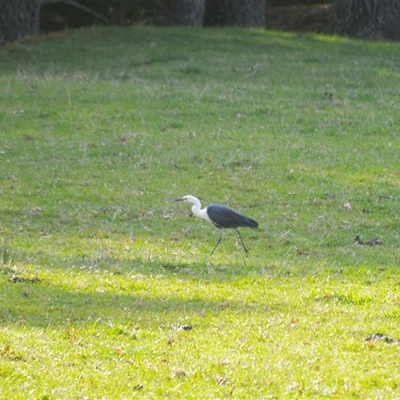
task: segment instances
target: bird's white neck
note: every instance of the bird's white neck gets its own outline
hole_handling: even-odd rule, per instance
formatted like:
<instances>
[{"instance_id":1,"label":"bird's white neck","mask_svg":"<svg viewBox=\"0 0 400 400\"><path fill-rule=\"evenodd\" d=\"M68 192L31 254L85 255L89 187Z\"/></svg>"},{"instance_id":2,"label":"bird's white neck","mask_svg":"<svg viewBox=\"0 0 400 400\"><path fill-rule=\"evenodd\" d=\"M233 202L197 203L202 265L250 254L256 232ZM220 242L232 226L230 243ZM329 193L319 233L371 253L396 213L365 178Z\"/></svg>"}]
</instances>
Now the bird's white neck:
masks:
<instances>
[{"instance_id":1,"label":"bird's white neck","mask_svg":"<svg viewBox=\"0 0 400 400\"><path fill-rule=\"evenodd\" d=\"M192 213L197 217L201 218L207 221L212 223L212 222L208 216L206 208L205 209L201 209L201 205L200 201L196 198L192 196L190 196L190 200L188 199L191 203L193 203L192 209Z\"/></svg>"}]
</instances>

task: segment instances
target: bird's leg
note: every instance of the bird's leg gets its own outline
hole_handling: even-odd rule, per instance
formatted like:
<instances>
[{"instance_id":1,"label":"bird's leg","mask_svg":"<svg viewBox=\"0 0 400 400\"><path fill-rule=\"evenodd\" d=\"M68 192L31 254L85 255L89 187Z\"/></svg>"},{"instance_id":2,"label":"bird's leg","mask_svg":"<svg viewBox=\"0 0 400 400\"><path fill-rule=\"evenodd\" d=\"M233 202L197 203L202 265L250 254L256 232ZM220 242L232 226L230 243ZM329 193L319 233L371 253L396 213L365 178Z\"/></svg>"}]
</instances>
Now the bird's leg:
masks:
<instances>
[{"instance_id":1,"label":"bird's leg","mask_svg":"<svg viewBox=\"0 0 400 400\"><path fill-rule=\"evenodd\" d=\"M249 251L248 250L245 246L241 235L239 231L240 230L234 229L238 234L240 238L243 248L246 254L246 256L249 255Z\"/></svg>"},{"instance_id":2,"label":"bird's leg","mask_svg":"<svg viewBox=\"0 0 400 400\"><path fill-rule=\"evenodd\" d=\"M222 231L220 228L220 235L218 240L217 243L214 248L210 254L211 255L213 254L216 248L217 248L221 241L222 237Z\"/></svg>"}]
</instances>

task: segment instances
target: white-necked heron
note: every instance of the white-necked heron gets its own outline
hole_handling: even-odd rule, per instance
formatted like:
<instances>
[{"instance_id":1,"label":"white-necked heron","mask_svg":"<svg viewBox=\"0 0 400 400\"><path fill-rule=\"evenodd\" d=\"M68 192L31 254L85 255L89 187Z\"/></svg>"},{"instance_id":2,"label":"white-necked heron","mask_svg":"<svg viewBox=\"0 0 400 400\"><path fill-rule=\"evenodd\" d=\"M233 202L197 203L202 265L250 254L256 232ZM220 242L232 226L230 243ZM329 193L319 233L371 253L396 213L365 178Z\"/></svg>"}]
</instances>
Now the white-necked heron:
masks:
<instances>
[{"instance_id":1,"label":"white-necked heron","mask_svg":"<svg viewBox=\"0 0 400 400\"><path fill-rule=\"evenodd\" d=\"M196 197L189 195L182 198L176 199L174 201L185 201L193 204L192 211L194 215L211 223L220 230L220 235L217 243L211 253L212 254L221 242L222 236L222 229L232 229L236 231L241 241L244 250L246 255L250 253L245 246L241 234L237 228L241 227L258 228L259 224L252 219L228 207L217 204L211 204L201 210L201 203Z\"/></svg>"}]
</instances>

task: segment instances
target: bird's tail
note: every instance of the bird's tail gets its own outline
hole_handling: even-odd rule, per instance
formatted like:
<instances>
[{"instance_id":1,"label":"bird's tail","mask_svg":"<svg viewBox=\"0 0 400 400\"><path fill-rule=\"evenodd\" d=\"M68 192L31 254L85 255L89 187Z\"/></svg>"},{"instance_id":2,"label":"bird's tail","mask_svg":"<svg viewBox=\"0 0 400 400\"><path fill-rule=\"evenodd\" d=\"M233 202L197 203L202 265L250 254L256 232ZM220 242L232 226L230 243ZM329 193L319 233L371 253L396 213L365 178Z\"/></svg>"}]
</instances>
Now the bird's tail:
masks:
<instances>
[{"instance_id":1,"label":"bird's tail","mask_svg":"<svg viewBox=\"0 0 400 400\"><path fill-rule=\"evenodd\" d=\"M254 228L258 228L259 224L254 220L248 217L246 217L245 222L247 227Z\"/></svg>"}]
</instances>

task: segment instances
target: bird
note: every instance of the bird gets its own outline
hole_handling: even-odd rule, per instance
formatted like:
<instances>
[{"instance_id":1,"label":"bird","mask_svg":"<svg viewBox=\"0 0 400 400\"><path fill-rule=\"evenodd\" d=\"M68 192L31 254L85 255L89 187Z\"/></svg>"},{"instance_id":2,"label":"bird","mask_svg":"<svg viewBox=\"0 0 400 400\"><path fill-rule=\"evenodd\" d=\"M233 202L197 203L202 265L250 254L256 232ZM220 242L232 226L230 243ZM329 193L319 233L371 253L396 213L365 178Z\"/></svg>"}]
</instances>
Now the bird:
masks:
<instances>
[{"instance_id":1,"label":"bird","mask_svg":"<svg viewBox=\"0 0 400 400\"><path fill-rule=\"evenodd\" d=\"M191 195L188 195L181 198L175 199L174 201L178 202L182 201L192 203L192 212L195 216L203 219L211 223L219 229L220 235L218 240L210 255L212 255L222 240L222 229L232 229L236 231L241 241L242 246L247 256L250 253L244 244L241 234L237 228L241 227L258 228L259 224L254 220L228 207L217 204L211 204L201 210L201 202L195 197Z\"/></svg>"}]
</instances>

